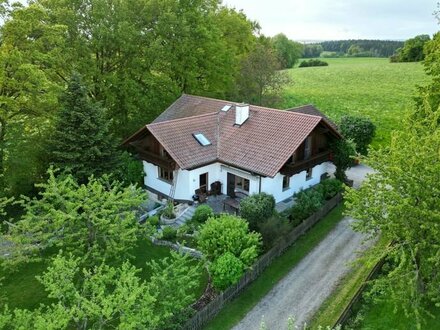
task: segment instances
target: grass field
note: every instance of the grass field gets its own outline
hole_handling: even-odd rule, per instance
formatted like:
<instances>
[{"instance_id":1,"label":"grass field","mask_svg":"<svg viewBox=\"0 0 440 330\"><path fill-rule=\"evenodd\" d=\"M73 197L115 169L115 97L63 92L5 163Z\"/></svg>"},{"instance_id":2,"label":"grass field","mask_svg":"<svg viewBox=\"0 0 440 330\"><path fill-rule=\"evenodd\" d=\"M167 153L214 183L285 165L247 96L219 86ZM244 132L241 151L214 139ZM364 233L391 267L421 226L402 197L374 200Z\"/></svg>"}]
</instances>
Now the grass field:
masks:
<instances>
[{"instance_id":1,"label":"grass field","mask_svg":"<svg viewBox=\"0 0 440 330\"><path fill-rule=\"evenodd\" d=\"M297 264L334 228L343 217L344 206L340 205L334 209L323 219L319 222L297 241L292 246L288 248L284 254L278 258L253 282L235 299L224 307L220 312L205 328L207 330L222 330L230 329L244 317L260 300L263 297Z\"/></svg>"},{"instance_id":2,"label":"grass field","mask_svg":"<svg viewBox=\"0 0 440 330\"><path fill-rule=\"evenodd\" d=\"M338 121L343 115L348 114L364 116L370 118L377 125L377 134L373 143L374 147L385 144L389 141L391 131L399 126L400 120L412 105L412 98L416 92L416 85L424 84L430 80L425 74L421 63L390 63L387 58L330 58L324 60L330 63L328 67L295 68L288 71L294 82L292 86L287 89L284 96L284 108L293 107L306 104L313 104L332 119Z\"/></svg>"},{"instance_id":3,"label":"grass field","mask_svg":"<svg viewBox=\"0 0 440 330\"><path fill-rule=\"evenodd\" d=\"M45 261L30 263L23 266L15 272L11 273L0 271L0 278L3 277L2 295L6 298L6 302L10 308L19 308L34 309L38 307L40 303L45 304L50 302L43 287L34 276L40 275L45 271L49 263L48 257ZM141 269L140 276L143 279L148 280L151 275L150 268L145 264L152 260L159 260L164 258L170 256L170 249L166 247L156 246L151 243L148 239L139 239L137 246L131 251L135 258L132 261L133 265ZM206 287L208 279L208 275L205 271L200 278L199 285L194 294L197 298L202 295Z\"/></svg>"}]
</instances>

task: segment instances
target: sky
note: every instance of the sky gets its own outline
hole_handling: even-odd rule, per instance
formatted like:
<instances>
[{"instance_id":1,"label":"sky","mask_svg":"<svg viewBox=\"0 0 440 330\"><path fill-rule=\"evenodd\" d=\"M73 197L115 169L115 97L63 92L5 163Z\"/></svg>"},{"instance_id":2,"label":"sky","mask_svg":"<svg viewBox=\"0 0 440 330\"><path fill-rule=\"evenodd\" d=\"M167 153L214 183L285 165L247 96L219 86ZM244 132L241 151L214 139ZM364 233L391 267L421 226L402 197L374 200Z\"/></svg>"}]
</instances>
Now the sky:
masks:
<instances>
[{"instance_id":1,"label":"sky","mask_svg":"<svg viewBox=\"0 0 440 330\"><path fill-rule=\"evenodd\" d=\"M272 36L281 32L293 40L303 41L312 40L368 39L405 40L420 34L432 34L440 30L437 20L433 13L437 10L437 0L431 0L223 0L224 4L237 9L242 9L249 18L260 23L263 35Z\"/></svg>"}]
</instances>

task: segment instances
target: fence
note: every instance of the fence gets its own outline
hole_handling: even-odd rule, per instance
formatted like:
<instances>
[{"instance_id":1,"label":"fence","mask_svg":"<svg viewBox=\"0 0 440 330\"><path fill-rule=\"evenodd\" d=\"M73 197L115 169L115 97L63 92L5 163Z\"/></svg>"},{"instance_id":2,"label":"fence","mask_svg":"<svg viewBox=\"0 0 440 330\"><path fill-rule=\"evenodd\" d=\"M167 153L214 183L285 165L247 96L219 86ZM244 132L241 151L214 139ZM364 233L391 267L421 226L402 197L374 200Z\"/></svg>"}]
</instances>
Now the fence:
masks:
<instances>
[{"instance_id":1,"label":"fence","mask_svg":"<svg viewBox=\"0 0 440 330\"><path fill-rule=\"evenodd\" d=\"M369 281L379 272L383 265L385 261L385 259L381 259L374 267L370 272L363 283L352 298L336 322L335 321L334 328L335 328L339 325L344 325L348 320L351 317L352 313L353 306L359 301L366 286L368 281Z\"/></svg>"},{"instance_id":2,"label":"fence","mask_svg":"<svg viewBox=\"0 0 440 330\"><path fill-rule=\"evenodd\" d=\"M326 215L337 205L342 201L342 194L338 194L326 203L323 207L292 230L286 237L270 250L257 260L253 267L245 273L238 283L230 287L221 293L201 310L194 315L182 328L186 330L195 330L200 329L220 311L226 303L230 301L249 284L253 281L278 257L301 236Z\"/></svg>"}]
</instances>

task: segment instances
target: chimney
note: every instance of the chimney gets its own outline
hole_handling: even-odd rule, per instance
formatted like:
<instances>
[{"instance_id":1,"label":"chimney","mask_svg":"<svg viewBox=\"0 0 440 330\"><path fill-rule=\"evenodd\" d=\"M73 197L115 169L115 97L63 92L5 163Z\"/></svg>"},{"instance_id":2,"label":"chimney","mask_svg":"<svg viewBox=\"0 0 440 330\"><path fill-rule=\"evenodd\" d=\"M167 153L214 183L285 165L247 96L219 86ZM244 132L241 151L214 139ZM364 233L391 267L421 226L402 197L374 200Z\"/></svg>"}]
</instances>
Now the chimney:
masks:
<instances>
[{"instance_id":1,"label":"chimney","mask_svg":"<svg viewBox=\"0 0 440 330\"><path fill-rule=\"evenodd\" d=\"M249 105L245 104L238 104L235 106L236 112L235 121L235 125L241 126L249 117Z\"/></svg>"}]
</instances>

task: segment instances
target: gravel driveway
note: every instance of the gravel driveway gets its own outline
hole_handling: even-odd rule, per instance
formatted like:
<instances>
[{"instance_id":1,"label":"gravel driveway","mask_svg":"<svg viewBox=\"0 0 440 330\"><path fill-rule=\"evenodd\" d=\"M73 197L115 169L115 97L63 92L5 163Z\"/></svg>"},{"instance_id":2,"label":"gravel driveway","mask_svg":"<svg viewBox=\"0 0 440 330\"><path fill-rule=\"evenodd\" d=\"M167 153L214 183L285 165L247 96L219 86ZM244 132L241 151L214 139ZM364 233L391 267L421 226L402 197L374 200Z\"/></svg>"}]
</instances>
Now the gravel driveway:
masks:
<instances>
[{"instance_id":1,"label":"gravel driveway","mask_svg":"<svg viewBox=\"0 0 440 330\"><path fill-rule=\"evenodd\" d=\"M233 329L238 330L259 330L262 319L270 330L286 329L288 317L294 317L296 326L303 325L318 309L325 300L332 292L338 283L349 270L349 263L355 260L358 252L367 249L371 242L364 242L365 237L351 229L350 224L354 219L345 217L329 234L326 238L322 241L265 296ZM371 170L365 166L357 166L346 173L350 178L355 180L356 187Z\"/></svg>"}]
</instances>

